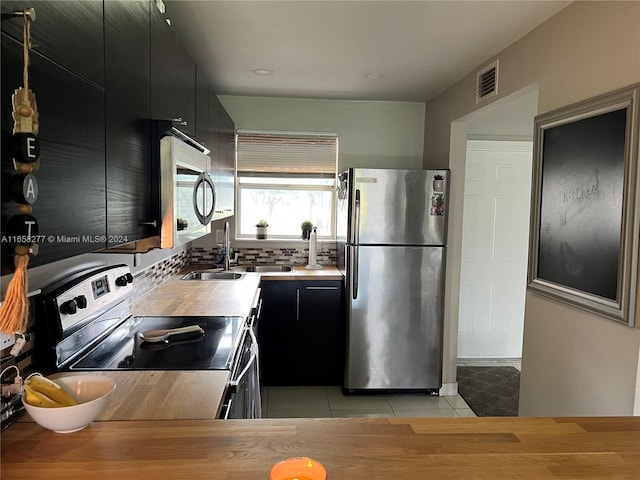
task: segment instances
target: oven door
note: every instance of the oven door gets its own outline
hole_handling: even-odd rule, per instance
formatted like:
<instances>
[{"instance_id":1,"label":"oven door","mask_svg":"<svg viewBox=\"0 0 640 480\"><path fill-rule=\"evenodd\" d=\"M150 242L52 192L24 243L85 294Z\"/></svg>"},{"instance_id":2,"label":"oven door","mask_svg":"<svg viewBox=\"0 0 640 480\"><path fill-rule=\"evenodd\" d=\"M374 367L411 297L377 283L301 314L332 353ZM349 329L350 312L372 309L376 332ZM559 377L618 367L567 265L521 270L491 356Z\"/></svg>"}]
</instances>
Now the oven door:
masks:
<instances>
[{"instance_id":1,"label":"oven door","mask_svg":"<svg viewBox=\"0 0 640 480\"><path fill-rule=\"evenodd\" d=\"M224 419L256 419L261 418L261 403L259 377L258 344L252 329L249 325L245 331L243 342L237 360L232 371L232 379L228 386L220 417Z\"/></svg>"}]
</instances>

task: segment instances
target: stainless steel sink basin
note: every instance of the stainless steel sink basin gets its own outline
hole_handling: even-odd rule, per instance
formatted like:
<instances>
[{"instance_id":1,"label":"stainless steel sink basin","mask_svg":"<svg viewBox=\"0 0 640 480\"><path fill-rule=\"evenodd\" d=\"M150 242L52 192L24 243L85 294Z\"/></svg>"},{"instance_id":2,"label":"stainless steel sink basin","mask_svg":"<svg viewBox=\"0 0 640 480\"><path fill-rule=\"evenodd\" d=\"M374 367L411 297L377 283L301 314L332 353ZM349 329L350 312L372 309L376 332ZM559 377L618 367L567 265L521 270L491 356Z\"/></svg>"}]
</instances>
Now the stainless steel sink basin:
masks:
<instances>
[{"instance_id":1,"label":"stainless steel sink basin","mask_svg":"<svg viewBox=\"0 0 640 480\"><path fill-rule=\"evenodd\" d=\"M214 271L193 271L188 273L181 278L183 280L202 280L200 281L209 280L237 280L245 276L241 273L224 271L212 272Z\"/></svg>"},{"instance_id":2,"label":"stainless steel sink basin","mask_svg":"<svg viewBox=\"0 0 640 480\"><path fill-rule=\"evenodd\" d=\"M289 265L254 265L248 266L243 271L250 272L292 272L294 269L294 267Z\"/></svg>"}]
</instances>

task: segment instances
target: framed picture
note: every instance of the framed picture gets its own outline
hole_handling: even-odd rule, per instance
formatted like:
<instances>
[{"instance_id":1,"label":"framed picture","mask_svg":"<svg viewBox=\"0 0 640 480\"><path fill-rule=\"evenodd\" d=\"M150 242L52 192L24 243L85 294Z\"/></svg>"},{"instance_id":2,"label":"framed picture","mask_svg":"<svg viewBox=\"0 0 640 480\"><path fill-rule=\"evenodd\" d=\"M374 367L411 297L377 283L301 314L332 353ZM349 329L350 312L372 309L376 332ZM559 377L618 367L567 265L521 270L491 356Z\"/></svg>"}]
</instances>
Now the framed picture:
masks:
<instances>
[{"instance_id":1,"label":"framed picture","mask_svg":"<svg viewBox=\"0 0 640 480\"><path fill-rule=\"evenodd\" d=\"M638 263L639 216L640 212L638 188L638 143L640 83L626 88L541 115L535 119L531 225L528 281L530 290L585 309L630 326L634 325Z\"/></svg>"}]
</instances>

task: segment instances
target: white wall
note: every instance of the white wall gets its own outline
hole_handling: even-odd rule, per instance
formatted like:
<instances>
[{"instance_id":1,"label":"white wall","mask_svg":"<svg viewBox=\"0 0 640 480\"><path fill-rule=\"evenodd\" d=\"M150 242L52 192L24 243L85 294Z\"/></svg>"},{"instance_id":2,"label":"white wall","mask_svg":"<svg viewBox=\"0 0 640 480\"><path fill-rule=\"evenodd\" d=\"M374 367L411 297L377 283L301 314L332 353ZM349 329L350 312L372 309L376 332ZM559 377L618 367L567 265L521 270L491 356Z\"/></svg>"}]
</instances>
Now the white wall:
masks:
<instances>
[{"instance_id":1,"label":"white wall","mask_svg":"<svg viewBox=\"0 0 640 480\"><path fill-rule=\"evenodd\" d=\"M324 132L337 133L339 140L339 170L354 167L422 169L424 135L424 103L411 102L361 101L321 100L286 98L231 96L220 96L221 102L234 120L237 129L295 132Z\"/></svg>"},{"instance_id":2,"label":"white wall","mask_svg":"<svg viewBox=\"0 0 640 480\"><path fill-rule=\"evenodd\" d=\"M520 415L594 415L603 414L632 415L635 400L640 346L640 329L622 326L598 316L528 292L526 299L520 401ZM499 57L499 93L494 102L536 83L539 88L538 113L542 113L640 81L640 2L574 2L536 29L478 67ZM450 167L454 177L464 175L466 132L463 121L456 121L481 108L475 104L475 70L426 105L424 168ZM446 344L444 382L455 382L457 307L460 279L459 263L449 262L446 286ZM455 187L454 181L451 190L450 250L460 252L461 223L463 189Z\"/></svg>"}]
</instances>

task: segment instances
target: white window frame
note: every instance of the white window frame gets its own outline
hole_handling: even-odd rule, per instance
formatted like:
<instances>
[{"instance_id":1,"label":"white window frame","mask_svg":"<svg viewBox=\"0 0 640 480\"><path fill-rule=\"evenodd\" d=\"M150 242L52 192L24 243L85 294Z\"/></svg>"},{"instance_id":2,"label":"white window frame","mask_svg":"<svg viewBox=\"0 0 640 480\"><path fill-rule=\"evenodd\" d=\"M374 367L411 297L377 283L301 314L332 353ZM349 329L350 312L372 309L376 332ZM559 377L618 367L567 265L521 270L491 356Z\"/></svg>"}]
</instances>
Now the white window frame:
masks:
<instances>
[{"instance_id":1,"label":"white window frame","mask_svg":"<svg viewBox=\"0 0 640 480\"><path fill-rule=\"evenodd\" d=\"M240 233L240 227L242 220L242 191L255 189L264 190L298 191L331 192L330 232L318 232L318 241L336 241L336 213L337 191L338 153L338 137L334 134L321 134L335 138L336 145L336 154L334 174L330 185L306 185L279 183L270 183L267 179L276 177L287 178L304 177L304 174L270 173L265 173L261 175L250 175L254 179L264 176L265 182L242 183L242 178L247 176L241 174L238 168L238 159L236 154L236 193L237 219L235 223L236 229L235 239L242 241L256 240L256 236L255 233ZM299 234L283 235L274 235L269 232L267 239L257 240L260 242L293 242L297 241L307 243L301 237L301 230ZM269 134L278 135L285 137L298 135L301 133L281 132L268 132ZM261 132L253 132L239 131L236 135L236 150L239 135L244 134ZM329 178L325 173L324 178ZM323 174L317 177L322 178Z\"/></svg>"}]
</instances>

